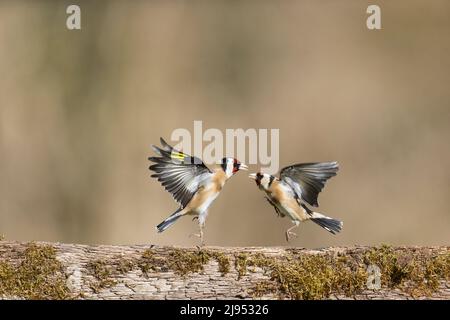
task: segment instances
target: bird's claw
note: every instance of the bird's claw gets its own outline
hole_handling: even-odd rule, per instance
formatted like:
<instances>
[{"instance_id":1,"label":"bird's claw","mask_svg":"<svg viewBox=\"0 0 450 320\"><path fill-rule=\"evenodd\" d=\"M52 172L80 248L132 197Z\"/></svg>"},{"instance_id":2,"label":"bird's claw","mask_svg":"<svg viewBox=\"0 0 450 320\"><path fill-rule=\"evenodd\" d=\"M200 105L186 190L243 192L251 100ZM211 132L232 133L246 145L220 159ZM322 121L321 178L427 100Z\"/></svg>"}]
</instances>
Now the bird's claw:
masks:
<instances>
[{"instance_id":1,"label":"bird's claw","mask_svg":"<svg viewBox=\"0 0 450 320\"><path fill-rule=\"evenodd\" d=\"M286 231L286 241L289 242L291 238L292 237L293 237L297 238L298 236L297 234L291 231Z\"/></svg>"}]
</instances>

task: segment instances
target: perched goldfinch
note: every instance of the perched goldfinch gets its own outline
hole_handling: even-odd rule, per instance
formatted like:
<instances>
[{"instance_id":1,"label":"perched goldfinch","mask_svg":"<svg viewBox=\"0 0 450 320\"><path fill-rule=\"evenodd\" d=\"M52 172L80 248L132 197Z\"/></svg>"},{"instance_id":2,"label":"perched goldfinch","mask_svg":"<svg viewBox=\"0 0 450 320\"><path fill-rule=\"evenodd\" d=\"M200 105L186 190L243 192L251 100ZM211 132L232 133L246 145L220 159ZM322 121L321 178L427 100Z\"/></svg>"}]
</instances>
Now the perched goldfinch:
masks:
<instances>
[{"instance_id":1,"label":"perched goldfinch","mask_svg":"<svg viewBox=\"0 0 450 320\"><path fill-rule=\"evenodd\" d=\"M200 237L202 246L204 243L203 232L209 207L219 194L227 180L240 170L249 170L246 165L233 158L223 158L219 167L211 171L198 157L193 157L175 149L169 145L161 138L162 149L153 145L154 150L160 157L150 157L149 160L156 163L148 168L156 173L150 176L156 178L162 183L166 190L170 192L175 200L180 204L180 208L157 226L156 228L158 232L162 232L172 225L181 217L187 215L191 215L198 219L200 233L195 235Z\"/></svg>"},{"instance_id":2,"label":"perched goldfinch","mask_svg":"<svg viewBox=\"0 0 450 320\"><path fill-rule=\"evenodd\" d=\"M318 207L318 196L328 179L336 175L338 170L338 162L323 162L321 163L308 163L292 165L281 169L279 179L271 175L258 172L249 175L249 178L254 179L258 187L266 193L268 202L274 207L277 214L282 217L288 216L295 225L286 231L286 240L289 241L291 236L298 236L291 231L299 226L300 222L311 220L333 234L340 232L344 223L309 209L307 205Z\"/></svg>"}]
</instances>

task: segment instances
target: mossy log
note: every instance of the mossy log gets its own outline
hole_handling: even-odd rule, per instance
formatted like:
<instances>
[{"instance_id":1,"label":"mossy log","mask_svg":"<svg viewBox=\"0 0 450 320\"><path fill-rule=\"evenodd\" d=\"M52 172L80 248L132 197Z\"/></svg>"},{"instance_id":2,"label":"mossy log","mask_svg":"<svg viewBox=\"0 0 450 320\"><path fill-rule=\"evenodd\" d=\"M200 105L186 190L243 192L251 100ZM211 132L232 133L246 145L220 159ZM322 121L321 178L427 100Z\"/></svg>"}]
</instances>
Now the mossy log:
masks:
<instances>
[{"instance_id":1,"label":"mossy log","mask_svg":"<svg viewBox=\"0 0 450 320\"><path fill-rule=\"evenodd\" d=\"M261 247L230 248L224 247L188 248L135 245L131 246L87 245L34 242L27 243L0 241L0 298L7 299L450 299L450 247L393 247L385 245L374 247L338 247L313 250L301 248Z\"/></svg>"}]
</instances>

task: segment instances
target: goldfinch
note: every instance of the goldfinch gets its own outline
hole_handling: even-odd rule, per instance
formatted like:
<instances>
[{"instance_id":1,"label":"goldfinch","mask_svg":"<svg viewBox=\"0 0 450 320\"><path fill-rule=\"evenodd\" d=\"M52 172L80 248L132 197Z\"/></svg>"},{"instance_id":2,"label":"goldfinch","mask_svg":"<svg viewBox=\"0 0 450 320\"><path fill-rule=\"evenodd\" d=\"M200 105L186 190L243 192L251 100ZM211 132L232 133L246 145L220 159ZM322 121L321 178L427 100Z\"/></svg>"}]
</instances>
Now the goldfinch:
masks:
<instances>
[{"instance_id":1,"label":"goldfinch","mask_svg":"<svg viewBox=\"0 0 450 320\"><path fill-rule=\"evenodd\" d=\"M154 150L160 157L150 157L149 160L155 163L148 168L155 173L150 176L158 179L166 189L180 205L176 211L156 227L158 232L162 232L168 228L173 224L181 217L187 215L193 216L198 219L200 233L195 235L199 237L203 246L204 242L203 233L209 207L219 194L224 186L226 181L240 170L248 170L247 166L236 159L230 158L223 158L219 167L211 170L197 157L193 157L175 149L165 142L164 139L160 138L162 148L152 146Z\"/></svg>"},{"instance_id":2,"label":"goldfinch","mask_svg":"<svg viewBox=\"0 0 450 320\"><path fill-rule=\"evenodd\" d=\"M331 233L335 234L341 231L344 222L325 216L324 214L313 211L308 206L318 207L318 195L324 187L327 180L336 175L339 167L337 162L323 162L319 163L306 163L293 165L283 168L280 172L279 178L265 173L253 173L248 176L255 181L257 186L267 194L266 198L270 204L274 207L277 214L282 217L288 216L294 224L294 225L285 232L286 240L289 241L291 236L298 236L292 230L300 225L300 222L311 220Z\"/></svg>"}]
</instances>

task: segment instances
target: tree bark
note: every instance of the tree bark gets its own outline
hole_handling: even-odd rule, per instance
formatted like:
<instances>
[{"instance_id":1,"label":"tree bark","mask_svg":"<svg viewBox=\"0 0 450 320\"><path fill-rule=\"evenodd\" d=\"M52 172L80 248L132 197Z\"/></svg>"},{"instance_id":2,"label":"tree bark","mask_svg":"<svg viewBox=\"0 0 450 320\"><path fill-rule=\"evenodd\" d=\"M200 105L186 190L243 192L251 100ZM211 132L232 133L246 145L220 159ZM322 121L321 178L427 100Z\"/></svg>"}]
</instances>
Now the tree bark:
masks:
<instances>
[{"instance_id":1,"label":"tree bark","mask_svg":"<svg viewBox=\"0 0 450 320\"><path fill-rule=\"evenodd\" d=\"M50 243L27 243L0 241L0 297L4 299L446 299L450 298L449 263L450 252L449 247L364 247L360 246L327 248L315 250L300 248L276 247L221 247L187 248L135 245L131 246L89 245Z\"/></svg>"}]
</instances>

